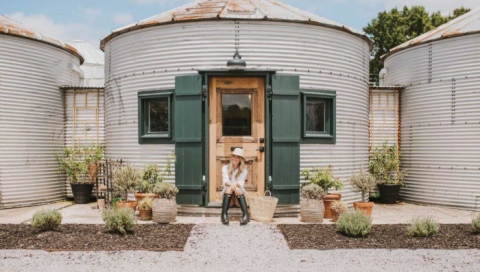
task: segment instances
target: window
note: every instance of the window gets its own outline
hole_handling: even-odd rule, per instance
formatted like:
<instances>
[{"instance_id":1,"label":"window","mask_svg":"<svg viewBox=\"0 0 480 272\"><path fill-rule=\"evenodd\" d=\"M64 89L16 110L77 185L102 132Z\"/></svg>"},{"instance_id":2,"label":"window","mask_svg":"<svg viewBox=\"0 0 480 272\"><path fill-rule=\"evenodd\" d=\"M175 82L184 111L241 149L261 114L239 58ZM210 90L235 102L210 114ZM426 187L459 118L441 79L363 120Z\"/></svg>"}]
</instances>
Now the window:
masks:
<instances>
[{"instance_id":1,"label":"window","mask_svg":"<svg viewBox=\"0 0 480 272\"><path fill-rule=\"evenodd\" d=\"M223 136L252 136L252 94L222 94L222 120Z\"/></svg>"},{"instance_id":2,"label":"window","mask_svg":"<svg viewBox=\"0 0 480 272\"><path fill-rule=\"evenodd\" d=\"M166 91L156 91L138 92L138 120L139 124L138 128L139 138L139 144L163 144L172 143L172 130L173 126L172 121L172 106L173 108L172 98L173 90Z\"/></svg>"},{"instance_id":3,"label":"window","mask_svg":"<svg viewBox=\"0 0 480 272\"><path fill-rule=\"evenodd\" d=\"M302 104L303 113L302 120L303 121L302 128L303 131L302 136L302 143L334 144L336 143L336 92L327 91L302 90L303 99Z\"/></svg>"}]
</instances>

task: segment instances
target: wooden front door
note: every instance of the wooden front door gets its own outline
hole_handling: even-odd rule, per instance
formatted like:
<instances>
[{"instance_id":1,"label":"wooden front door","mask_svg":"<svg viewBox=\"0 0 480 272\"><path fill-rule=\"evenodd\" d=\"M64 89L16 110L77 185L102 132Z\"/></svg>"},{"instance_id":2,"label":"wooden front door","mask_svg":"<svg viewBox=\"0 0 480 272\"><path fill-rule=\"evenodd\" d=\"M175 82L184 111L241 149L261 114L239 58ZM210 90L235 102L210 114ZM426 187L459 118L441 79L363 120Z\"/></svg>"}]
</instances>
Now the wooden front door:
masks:
<instances>
[{"instance_id":1,"label":"wooden front door","mask_svg":"<svg viewBox=\"0 0 480 272\"><path fill-rule=\"evenodd\" d=\"M222 166L228 164L234 148L243 148L249 173L244 186L249 195L263 195L265 188L265 152L263 152L265 145L265 78L243 77L219 77L210 79L209 99L210 103L209 118L209 171L210 175L209 186L209 199L211 204L221 202L222 180Z\"/></svg>"}]
</instances>

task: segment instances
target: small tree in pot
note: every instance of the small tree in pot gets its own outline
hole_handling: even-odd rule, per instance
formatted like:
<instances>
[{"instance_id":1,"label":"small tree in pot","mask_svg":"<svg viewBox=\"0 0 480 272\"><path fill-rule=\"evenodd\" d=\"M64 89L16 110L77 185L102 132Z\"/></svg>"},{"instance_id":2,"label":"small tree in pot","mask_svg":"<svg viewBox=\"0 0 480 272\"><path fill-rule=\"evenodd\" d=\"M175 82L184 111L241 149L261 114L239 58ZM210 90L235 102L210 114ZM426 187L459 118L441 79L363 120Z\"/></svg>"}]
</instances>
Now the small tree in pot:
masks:
<instances>
[{"instance_id":1,"label":"small tree in pot","mask_svg":"<svg viewBox=\"0 0 480 272\"><path fill-rule=\"evenodd\" d=\"M397 199L400 191L400 186L405 186L403 182L406 175L406 170L400 170L400 164L399 153L396 145L391 146L390 147L386 141L380 147L376 147L370 159L369 166L370 173L374 175L378 187L380 192L380 197L383 203L388 204L396 204Z\"/></svg>"},{"instance_id":2,"label":"small tree in pot","mask_svg":"<svg viewBox=\"0 0 480 272\"><path fill-rule=\"evenodd\" d=\"M323 197L325 210L324 218L332 218L331 212L329 207L333 201L341 199L341 194L332 194L327 191L332 188L337 191L342 189L343 183L339 179L334 177L332 166L328 166L320 169L316 168L312 168L312 170L307 169L302 171L301 175L305 177L305 180L310 180L310 182L302 185L302 187L311 184L315 184L321 187L326 195Z\"/></svg>"},{"instance_id":3,"label":"small tree in pot","mask_svg":"<svg viewBox=\"0 0 480 272\"><path fill-rule=\"evenodd\" d=\"M369 216L371 216L373 208L373 202L368 202L368 193L375 188L376 184L375 179L371 174L364 171L363 166L359 173L352 174L350 178L350 183L354 190L354 191L362 193L362 202L357 202L353 203L355 210L361 210L365 212Z\"/></svg>"},{"instance_id":4,"label":"small tree in pot","mask_svg":"<svg viewBox=\"0 0 480 272\"><path fill-rule=\"evenodd\" d=\"M136 208L137 202L128 200L128 193L133 192L137 185L140 180L140 173L135 167L128 163L125 167L118 168L113 171L113 179L114 185L118 190L124 194L124 201L116 201L117 208L127 207L131 207L135 212Z\"/></svg>"},{"instance_id":5,"label":"small tree in pot","mask_svg":"<svg viewBox=\"0 0 480 272\"><path fill-rule=\"evenodd\" d=\"M62 155L55 153L56 158L59 164L58 170L66 175L66 177L69 182L71 186L74 197L75 204L85 204L89 203L91 196L93 188L93 184L86 180L87 167L82 157L82 153L77 150L73 147L65 147Z\"/></svg>"},{"instance_id":6,"label":"small tree in pot","mask_svg":"<svg viewBox=\"0 0 480 272\"><path fill-rule=\"evenodd\" d=\"M300 213L302 222L312 222L316 223L319 222L323 222L324 215L325 209L323 201L323 197L325 196L325 192L321 187L316 184L309 184L309 185L302 187L301 194L302 199L301 200L301 206Z\"/></svg>"},{"instance_id":7,"label":"small tree in pot","mask_svg":"<svg viewBox=\"0 0 480 272\"><path fill-rule=\"evenodd\" d=\"M153 204L153 221L159 223L170 223L175 221L177 213L177 205L175 197L179 190L172 184L165 182L157 183L153 189L154 193L159 194L160 199L154 199Z\"/></svg>"}]
</instances>

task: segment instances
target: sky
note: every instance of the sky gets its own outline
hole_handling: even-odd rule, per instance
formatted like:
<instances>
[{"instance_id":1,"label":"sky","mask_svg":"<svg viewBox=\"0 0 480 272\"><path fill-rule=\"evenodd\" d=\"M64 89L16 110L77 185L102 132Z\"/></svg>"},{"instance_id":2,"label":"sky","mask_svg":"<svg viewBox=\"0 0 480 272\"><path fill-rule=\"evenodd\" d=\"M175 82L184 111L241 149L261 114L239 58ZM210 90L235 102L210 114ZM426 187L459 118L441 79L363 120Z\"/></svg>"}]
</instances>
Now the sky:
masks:
<instances>
[{"instance_id":1,"label":"sky","mask_svg":"<svg viewBox=\"0 0 480 272\"><path fill-rule=\"evenodd\" d=\"M182 5L193 0L84 0L80 1L58 0L0 0L0 13L39 31L67 42L79 39L99 48L100 40L116 29L128 24L144 19ZM480 6L480 2L476 0L283 0L283 2L341 23L347 26L361 30L380 12L395 7L422 5L430 12L439 11L445 14L451 13L454 9L462 6L472 8Z\"/></svg>"}]
</instances>

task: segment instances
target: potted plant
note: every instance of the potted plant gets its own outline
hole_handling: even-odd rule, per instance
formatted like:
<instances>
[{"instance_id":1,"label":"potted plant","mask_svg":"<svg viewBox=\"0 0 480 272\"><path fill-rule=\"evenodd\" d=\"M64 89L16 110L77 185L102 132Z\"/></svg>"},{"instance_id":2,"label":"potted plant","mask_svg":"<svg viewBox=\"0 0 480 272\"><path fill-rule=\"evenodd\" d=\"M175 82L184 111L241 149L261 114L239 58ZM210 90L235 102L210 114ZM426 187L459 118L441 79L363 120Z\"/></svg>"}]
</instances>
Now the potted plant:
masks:
<instances>
[{"instance_id":1,"label":"potted plant","mask_svg":"<svg viewBox=\"0 0 480 272\"><path fill-rule=\"evenodd\" d=\"M89 183L93 184L94 183L96 182L97 174L99 165L104 156L104 151L105 149L103 145L96 145L92 144L91 146L86 146L82 149L85 155L85 163L88 171L89 177Z\"/></svg>"},{"instance_id":2,"label":"potted plant","mask_svg":"<svg viewBox=\"0 0 480 272\"><path fill-rule=\"evenodd\" d=\"M401 186L405 186L403 182L404 178L406 175L405 170L400 170L400 164L399 153L396 145L390 146L385 141L383 144L375 149L370 159L369 166L370 173L374 175L378 188L379 188L381 201L386 204L396 204L399 194Z\"/></svg>"},{"instance_id":3,"label":"potted plant","mask_svg":"<svg viewBox=\"0 0 480 272\"><path fill-rule=\"evenodd\" d=\"M117 208L127 207L131 207L135 212L136 208L137 202L132 200L128 200L128 193L133 192L137 185L140 179L140 173L135 167L128 163L125 167L118 168L113 171L113 182L115 187L124 194L124 199L116 202Z\"/></svg>"},{"instance_id":4,"label":"potted plant","mask_svg":"<svg viewBox=\"0 0 480 272\"><path fill-rule=\"evenodd\" d=\"M153 221L159 223L167 223L174 222L176 218L177 212L177 205L175 197L179 190L172 184L166 182L162 182L156 184L153 190L155 194L156 193L160 195L158 199L154 199L153 204Z\"/></svg>"},{"instance_id":5,"label":"potted plant","mask_svg":"<svg viewBox=\"0 0 480 272\"><path fill-rule=\"evenodd\" d=\"M105 197L103 196L99 196L97 200L97 204L100 211L102 211L105 207Z\"/></svg>"},{"instance_id":6,"label":"potted plant","mask_svg":"<svg viewBox=\"0 0 480 272\"><path fill-rule=\"evenodd\" d=\"M330 211L330 206L333 201L341 199L341 194L336 194L328 193L329 189L333 188L337 191L343 187L343 183L339 179L335 178L333 173L332 166L328 166L320 169L316 168L312 168L312 170L307 169L302 171L301 175L305 177L305 180L310 180L310 182L302 185L302 187L308 184L316 184L320 186L326 194L323 198L325 210L324 218L332 218Z\"/></svg>"},{"instance_id":7,"label":"potted plant","mask_svg":"<svg viewBox=\"0 0 480 272\"><path fill-rule=\"evenodd\" d=\"M137 190L135 193L135 197L138 202L145 197L158 198L159 196L153 192L153 189L156 184L165 180L166 180L167 176L171 175L171 165L175 158L175 154L171 154L167 160L167 164L164 170L160 171L158 165L154 164L148 164L144 166L144 168L141 181L138 183Z\"/></svg>"},{"instance_id":8,"label":"potted plant","mask_svg":"<svg viewBox=\"0 0 480 272\"><path fill-rule=\"evenodd\" d=\"M140 219L143 220L150 220L152 217L152 212L153 202L154 198L149 197L145 197L140 200L138 205L139 207L139 211Z\"/></svg>"},{"instance_id":9,"label":"potted plant","mask_svg":"<svg viewBox=\"0 0 480 272\"><path fill-rule=\"evenodd\" d=\"M311 223L323 222L324 215L325 211L323 200L325 193L319 185L315 184L309 184L309 185L302 187L301 194L301 200L300 205L301 203L300 213L302 222L313 222Z\"/></svg>"},{"instance_id":10,"label":"potted plant","mask_svg":"<svg viewBox=\"0 0 480 272\"><path fill-rule=\"evenodd\" d=\"M340 215L348 210L348 208L345 202L341 201L333 201L330 206L330 211L332 215L332 221L336 223Z\"/></svg>"},{"instance_id":11,"label":"potted plant","mask_svg":"<svg viewBox=\"0 0 480 272\"><path fill-rule=\"evenodd\" d=\"M65 173L66 176L69 182L74 196L74 200L75 204L86 204L90 201L94 184L86 180L87 166L80 156L82 155L79 151L72 147L65 147L62 155L55 153L56 158L59 164L58 171Z\"/></svg>"},{"instance_id":12,"label":"potted plant","mask_svg":"<svg viewBox=\"0 0 480 272\"><path fill-rule=\"evenodd\" d=\"M354 202L353 205L355 210L361 210L365 212L369 216L371 216L373 208L373 202L368 202L368 193L375 188L376 184L375 179L371 174L366 172L362 167L360 172L351 175L350 179L350 183L353 188L355 192L362 192L362 202Z\"/></svg>"}]
</instances>

